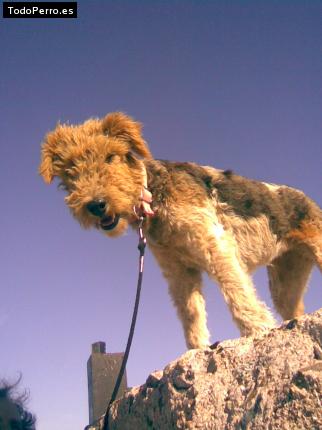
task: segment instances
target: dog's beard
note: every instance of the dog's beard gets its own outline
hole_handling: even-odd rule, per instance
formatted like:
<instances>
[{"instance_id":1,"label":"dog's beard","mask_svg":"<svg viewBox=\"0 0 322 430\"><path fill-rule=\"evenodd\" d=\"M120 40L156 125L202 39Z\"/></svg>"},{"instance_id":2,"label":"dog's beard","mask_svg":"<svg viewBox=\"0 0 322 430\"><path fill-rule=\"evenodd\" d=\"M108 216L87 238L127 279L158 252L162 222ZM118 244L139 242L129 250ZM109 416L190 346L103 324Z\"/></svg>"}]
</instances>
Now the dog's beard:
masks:
<instances>
[{"instance_id":1,"label":"dog's beard","mask_svg":"<svg viewBox=\"0 0 322 430\"><path fill-rule=\"evenodd\" d=\"M105 195L101 191L100 196L106 203L106 212L101 214L91 213L88 207L89 195L95 194L83 190L83 193L80 191L72 193L65 197L65 201L75 219L79 222L82 227L86 229L95 228L108 237L117 237L122 235L133 221L135 217L133 210L134 205L138 203L137 199L131 199L129 196L116 206L110 204L111 199L109 195Z\"/></svg>"},{"instance_id":2,"label":"dog's beard","mask_svg":"<svg viewBox=\"0 0 322 430\"><path fill-rule=\"evenodd\" d=\"M127 219L129 215L122 213L123 214L113 213L107 214L101 217L90 216L85 208L81 208L78 212L74 208L70 208L71 212L73 216L84 229L89 229L94 228L98 230L104 234L110 237L117 237L123 234L126 230L128 228L129 222Z\"/></svg>"}]
</instances>

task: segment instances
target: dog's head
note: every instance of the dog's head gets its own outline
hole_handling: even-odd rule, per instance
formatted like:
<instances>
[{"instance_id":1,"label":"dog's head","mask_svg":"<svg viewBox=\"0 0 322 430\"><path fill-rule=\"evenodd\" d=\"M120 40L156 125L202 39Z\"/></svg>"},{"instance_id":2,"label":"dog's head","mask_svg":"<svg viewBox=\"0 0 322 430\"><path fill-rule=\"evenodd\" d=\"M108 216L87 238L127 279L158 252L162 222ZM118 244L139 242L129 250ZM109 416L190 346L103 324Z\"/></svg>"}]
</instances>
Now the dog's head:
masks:
<instances>
[{"instance_id":1,"label":"dog's head","mask_svg":"<svg viewBox=\"0 0 322 430\"><path fill-rule=\"evenodd\" d=\"M72 213L82 226L86 228L93 226L102 230L110 236L117 236L123 233L133 218L133 207L138 205L145 176L142 158L151 158L151 154L141 134L141 125L122 113L111 113L101 120L97 119L91 119L77 126L59 124L53 131L47 134L42 149L42 158L39 171L47 183L51 183L54 177L59 177L61 187L67 191L66 202Z\"/></svg>"}]
</instances>

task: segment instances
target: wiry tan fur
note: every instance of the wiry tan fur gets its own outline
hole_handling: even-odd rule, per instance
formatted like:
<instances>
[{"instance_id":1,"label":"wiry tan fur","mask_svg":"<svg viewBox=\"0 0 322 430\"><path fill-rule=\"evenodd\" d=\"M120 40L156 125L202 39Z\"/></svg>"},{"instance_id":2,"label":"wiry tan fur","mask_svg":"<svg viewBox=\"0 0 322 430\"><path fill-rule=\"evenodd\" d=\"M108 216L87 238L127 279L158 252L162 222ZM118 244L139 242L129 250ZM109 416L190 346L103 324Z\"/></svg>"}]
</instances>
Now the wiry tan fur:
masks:
<instances>
[{"instance_id":1,"label":"wiry tan fur","mask_svg":"<svg viewBox=\"0 0 322 430\"><path fill-rule=\"evenodd\" d=\"M128 226L137 227L137 220L132 207L139 207L142 188L146 181L153 198L152 206L156 216L146 219L144 228L148 243L158 262L169 285L169 291L183 326L187 345L190 349L209 346L209 334L206 322L205 302L202 292L202 273L206 272L219 285L233 317L242 335L254 335L275 325L274 318L264 303L257 298L250 274L258 267L264 265L268 267L270 289L275 307L284 319L295 318L304 312L303 297L312 267L316 263L322 271L322 226L321 211L316 204L299 191L286 187L256 182L206 166L202 167L191 163L172 163L153 159L141 133L141 125L122 113L113 113L101 120L93 118L78 126L60 125L47 135L43 146L40 173L48 184L57 175L67 192L66 202L81 225L87 228L93 226L102 230L103 219L115 220L115 226L104 232L109 236L117 236L123 233ZM100 199L106 203L103 215L92 214L88 208L89 203Z\"/></svg>"}]
</instances>

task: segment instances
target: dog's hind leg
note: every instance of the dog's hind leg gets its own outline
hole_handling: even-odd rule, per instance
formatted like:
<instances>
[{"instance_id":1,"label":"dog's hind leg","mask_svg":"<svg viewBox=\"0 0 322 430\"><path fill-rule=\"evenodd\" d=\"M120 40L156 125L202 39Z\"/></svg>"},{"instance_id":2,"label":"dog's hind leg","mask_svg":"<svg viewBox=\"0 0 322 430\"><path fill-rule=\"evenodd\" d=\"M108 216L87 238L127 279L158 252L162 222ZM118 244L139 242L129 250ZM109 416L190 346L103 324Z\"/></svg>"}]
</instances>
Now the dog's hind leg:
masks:
<instances>
[{"instance_id":1,"label":"dog's hind leg","mask_svg":"<svg viewBox=\"0 0 322 430\"><path fill-rule=\"evenodd\" d=\"M302 225L297 229L292 230L287 236L287 239L290 239L293 246L297 246L306 245L312 253L314 261L322 273L322 215L320 218L315 220L303 221Z\"/></svg>"},{"instance_id":2,"label":"dog's hind leg","mask_svg":"<svg viewBox=\"0 0 322 430\"><path fill-rule=\"evenodd\" d=\"M314 256L314 261L322 273L322 225L320 225L320 228L313 229L313 232L312 232L305 237L304 238L303 242L307 245L312 252Z\"/></svg>"},{"instance_id":3,"label":"dog's hind leg","mask_svg":"<svg viewBox=\"0 0 322 430\"><path fill-rule=\"evenodd\" d=\"M311 244L309 244L314 254L315 260L315 262L321 272L322 272L322 234L321 232L321 237L315 240L312 240Z\"/></svg>"},{"instance_id":4,"label":"dog's hind leg","mask_svg":"<svg viewBox=\"0 0 322 430\"><path fill-rule=\"evenodd\" d=\"M267 267L269 279L269 285L273 302L277 312L281 315L284 320L292 319L301 316L304 312L304 307L303 298L307 284L314 262L314 258L308 247L304 245L298 245L298 246L286 252L277 258Z\"/></svg>"},{"instance_id":5,"label":"dog's hind leg","mask_svg":"<svg viewBox=\"0 0 322 430\"><path fill-rule=\"evenodd\" d=\"M207 317L204 298L202 292L202 279L201 272L194 268L188 268L175 258L171 258L171 253L167 253L161 254L157 252L156 257L162 269L164 275L168 282L170 295L177 311L178 316L181 321L183 328L187 347L191 349L194 348L207 348L210 344L210 337L207 325Z\"/></svg>"}]
</instances>

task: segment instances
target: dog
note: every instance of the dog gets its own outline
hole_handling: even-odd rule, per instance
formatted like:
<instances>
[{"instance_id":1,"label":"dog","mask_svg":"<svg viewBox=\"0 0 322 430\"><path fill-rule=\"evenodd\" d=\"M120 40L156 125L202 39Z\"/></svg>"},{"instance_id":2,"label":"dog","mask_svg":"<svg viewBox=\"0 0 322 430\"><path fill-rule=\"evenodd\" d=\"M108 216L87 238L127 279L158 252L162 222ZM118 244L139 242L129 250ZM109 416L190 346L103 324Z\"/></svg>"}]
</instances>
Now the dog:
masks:
<instances>
[{"instance_id":1,"label":"dog","mask_svg":"<svg viewBox=\"0 0 322 430\"><path fill-rule=\"evenodd\" d=\"M202 273L206 272L219 285L226 302L242 336L255 336L277 325L272 313L257 297L251 278L252 272L259 266L267 266L270 290L275 308L284 320L296 318L304 313L303 295L314 263L322 270L322 210L301 191L288 187L256 181L242 177L229 170L221 170L188 162L173 162L154 159L143 137L141 124L121 112L114 112L101 119L90 119L79 125L59 125L46 135L42 148L42 158L39 171L47 184L59 176L63 188L68 192L65 200L73 215L84 228L95 227L110 237L120 236L129 227L138 228L138 214L144 214L144 230L148 245L157 260L168 283L169 291L183 327L187 348L206 348L210 344L206 318L205 302L202 291Z\"/></svg>"}]
</instances>

